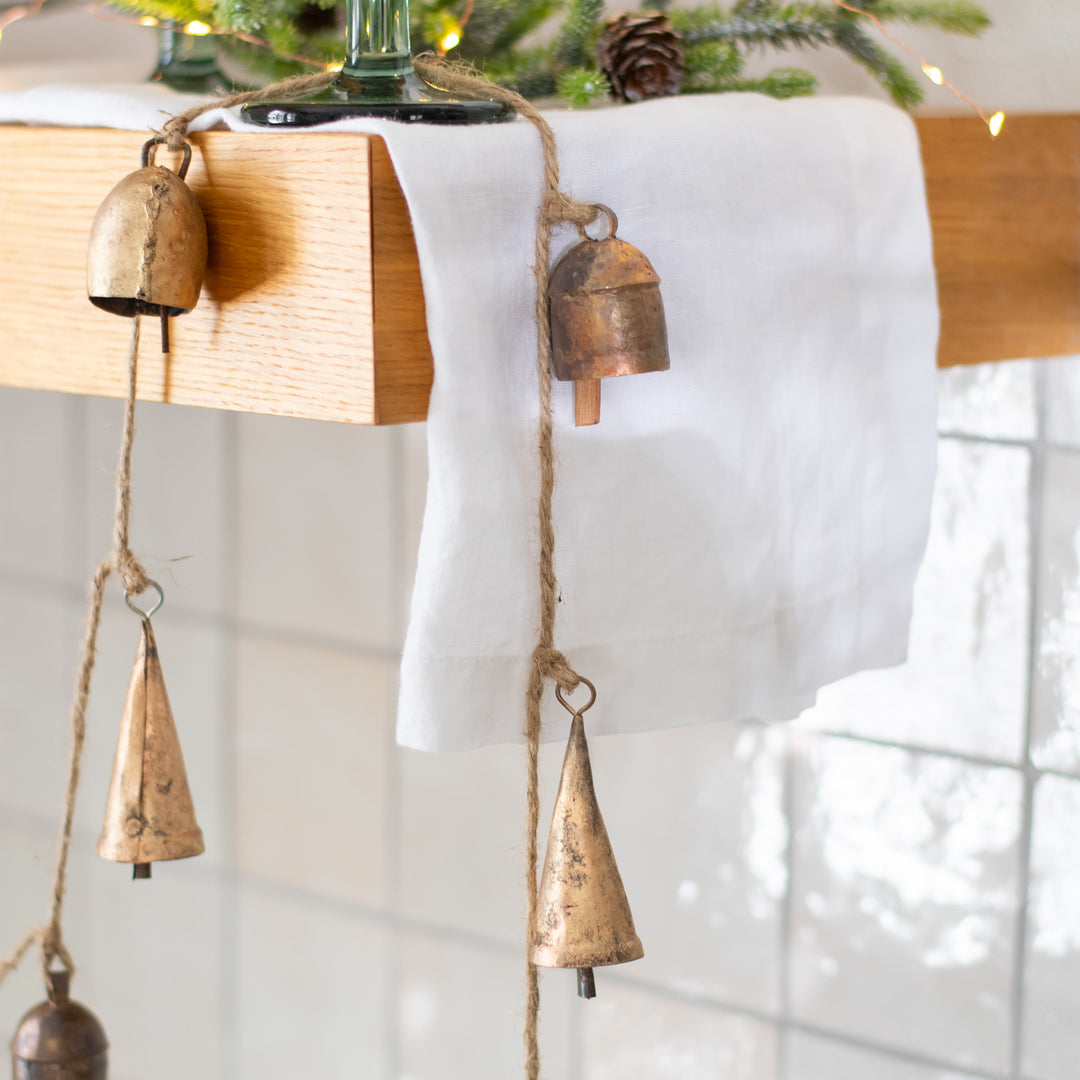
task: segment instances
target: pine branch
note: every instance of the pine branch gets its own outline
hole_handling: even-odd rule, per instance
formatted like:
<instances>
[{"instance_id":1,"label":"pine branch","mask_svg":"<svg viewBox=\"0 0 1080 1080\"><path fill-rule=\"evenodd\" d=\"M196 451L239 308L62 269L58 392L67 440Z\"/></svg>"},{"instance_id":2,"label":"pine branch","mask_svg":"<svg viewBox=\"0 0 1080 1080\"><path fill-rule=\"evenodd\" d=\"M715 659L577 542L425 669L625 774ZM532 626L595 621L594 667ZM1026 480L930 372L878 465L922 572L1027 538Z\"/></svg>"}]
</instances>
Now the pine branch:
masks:
<instances>
[{"instance_id":1,"label":"pine branch","mask_svg":"<svg viewBox=\"0 0 1080 1080\"><path fill-rule=\"evenodd\" d=\"M929 25L946 32L968 36L977 36L992 25L989 16L976 4L968 0L867 0L861 4L855 2L853 6L864 8L882 21L897 21L917 25Z\"/></svg>"},{"instance_id":2,"label":"pine branch","mask_svg":"<svg viewBox=\"0 0 1080 1080\"><path fill-rule=\"evenodd\" d=\"M600 24L604 14L604 0L571 0L569 9L553 48L553 55L556 62L567 67L584 67L592 60Z\"/></svg>"},{"instance_id":3,"label":"pine branch","mask_svg":"<svg viewBox=\"0 0 1080 1080\"><path fill-rule=\"evenodd\" d=\"M830 29L828 24L810 10L790 4L776 15L748 17L734 12L726 13L718 8L704 8L693 11L671 11L673 27L680 31L688 44L709 41L738 43L748 47L766 46L782 50L791 47L817 46L830 44Z\"/></svg>"},{"instance_id":4,"label":"pine branch","mask_svg":"<svg viewBox=\"0 0 1080 1080\"><path fill-rule=\"evenodd\" d=\"M904 64L870 39L854 22L843 20L837 22L832 33L833 44L867 69L889 92L894 102L902 108L910 109L923 101L923 90Z\"/></svg>"},{"instance_id":5,"label":"pine branch","mask_svg":"<svg viewBox=\"0 0 1080 1080\"><path fill-rule=\"evenodd\" d=\"M819 84L817 78L808 71L795 68L780 68L759 79L744 79L732 80L721 88L724 91L761 93L774 98L783 100L795 97L813 95Z\"/></svg>"}]
</instances>

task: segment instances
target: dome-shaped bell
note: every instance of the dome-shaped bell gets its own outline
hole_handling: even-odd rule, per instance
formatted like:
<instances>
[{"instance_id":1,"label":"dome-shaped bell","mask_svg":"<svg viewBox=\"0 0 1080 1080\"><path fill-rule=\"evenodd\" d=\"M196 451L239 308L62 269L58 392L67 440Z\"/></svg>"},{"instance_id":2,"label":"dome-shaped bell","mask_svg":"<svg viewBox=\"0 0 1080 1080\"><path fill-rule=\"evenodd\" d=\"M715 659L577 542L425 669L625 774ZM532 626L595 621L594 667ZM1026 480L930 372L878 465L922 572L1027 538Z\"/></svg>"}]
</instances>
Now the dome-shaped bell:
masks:
<instances>
[{"instance_id":1,"label":"dome-shaped bell","mask_svg":"<svg viewBox=\"0 0 1080 1080\"><path fill-rule=\"evenodd\" d=\"M151 152L163 138L148 140L142 151L143 167L121 180L101 204L91 230L88 257L88 296L94 305L121 316L154 315L162 319L163 351L168 351L168 318L188 312L197 305L207 261L207 235L204 217L195 197L184 181L191 158L191 147L185 144L183 161L179 173L154 164Z\"/></svg>"},{"instance_id":2,"label":"dome-shaped bell","mask_svg":"<svg viewBox=\"0 0 1080 1080\"><path fill-rule=\"evenodd\" d=\"M70 978L67 971L49 972L48 1000L36 1006L22 1019L12 1042L13 1080L106 1080L108 1043L103 1027L93 1013L69 997Z\"/></svg>"},{"instance_id":3,"label":"dome-shaped bell","mask_svg":"<svg viewBox=\"0 0 1080 1080\"><path fill-rule=\"evenodd\" d=\"M611 223L608 238L594 241L581 230L584 241L574 246L555 266L549 282L554 377L581 384L607 377L666 370L670 367L663 305L659 289L660 278L643 252L616 237L617 219L613 211L600 205ZM579 424L598 420L599 396L596 392L596 419L582 421L579 398Z\"/></svg>"}]
</instances>

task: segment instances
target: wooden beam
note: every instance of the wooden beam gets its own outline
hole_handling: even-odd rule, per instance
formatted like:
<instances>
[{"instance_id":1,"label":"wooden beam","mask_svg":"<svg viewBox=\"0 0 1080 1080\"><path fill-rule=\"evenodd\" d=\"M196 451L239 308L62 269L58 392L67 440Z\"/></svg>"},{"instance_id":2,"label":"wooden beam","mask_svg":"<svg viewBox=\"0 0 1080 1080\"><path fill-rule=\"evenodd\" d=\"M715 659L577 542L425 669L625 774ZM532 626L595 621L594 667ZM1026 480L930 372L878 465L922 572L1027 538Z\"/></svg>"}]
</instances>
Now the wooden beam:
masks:
<instances>
[{"instance_id":1,"label":"wooden beam","mask_svg":"<svg viewBox=\"0 0 1080 1080\"><path fill-rule=\"evenodd\" d=\"M419 271L408 212L382 140L358 135L212 134L195 135L196 153L189 179L207 215L212 255L202 299L194 313L173 320L174 351L167 365L149 344L143 348L139 396L150 400L359 423L397 423L425 417L432 373ZM919 119L942 308L941 365L1080 353L1080 116L1011 117L996 141L977 118ZM130 132L0 126L0 385L122 396L127 321L95 309L85 300L85 241L96 208L114 184L137 165L144 134Z\"/></svg>"},{"instance_id":2,"label":"wooden beam","mask_svg":"<svg viewBox=\"0 0 1080 1080\"><path fill-rule=\"evenodd\" d=\"M984 124L976 118L961 117L918 119L934 243L942 324L938 363L942 366L1080 353L1080 115L1008 117L1000 137L991 140Z\"/></svg>"},{"instance_id":3,"label":"wooden beam","mask_svg":"<svg viewBox=\"0 0 1080 1080\"><path fill-rule=\"evenodd\" d=\"M417 420L425 417L432 373L419 270L407 208L382 140L352 135L240 135L218 132L192 136L196 149L188 179L206 213L211 254L201 301L192 313L172 320L173 351L167 362L148 342L140 356L140 397L147 400L369 424ZM96 209L114 185L137 165L144 134L101 130L0 127L0 332L0 385L123 397L124 359L130 322L94 308L87 302L85 282L86 239Z\"/></svg>"}]
</instances>

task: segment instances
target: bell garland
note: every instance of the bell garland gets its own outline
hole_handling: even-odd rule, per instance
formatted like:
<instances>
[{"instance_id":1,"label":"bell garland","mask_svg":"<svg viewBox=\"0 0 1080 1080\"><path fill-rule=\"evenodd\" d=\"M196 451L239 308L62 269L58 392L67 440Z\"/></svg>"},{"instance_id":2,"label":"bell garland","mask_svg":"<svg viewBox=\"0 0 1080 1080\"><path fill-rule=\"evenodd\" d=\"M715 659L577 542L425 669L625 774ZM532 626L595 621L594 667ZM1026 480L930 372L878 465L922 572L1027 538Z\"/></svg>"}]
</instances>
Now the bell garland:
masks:
<instances>
[{"instance_id":1,"label":"bell garland","mask_svg":"<svg viewBox=\"0 0 1080 1080\"><path fill-rule=\"evenodd\" d=\"M659 277L641 252L616 238L617 216L606 206L576 203L561 191L555 133L526 99L459 68L421 60L417 70L435 72L446 89L499 99L538 128L545 160L545 187L536 232L540 484L538 508L541 620L526 699L528 940L527 944L526 1077L539 1080L537 966L577 968L580 996L595 997L593 967L628 962L643 955L593 784L583 716L597 698L594 684L576 673L553 644L558 586L554 571L553 497L555 481L551 387L552 375L598 388L600 378L669 367ZM98 851L102 857L135 865L135 878L149 878L152 861L194 856L204 851L150 621L164 595L130 550L131 467L141 315L160 318L162 351L169 352L169 319L192 310L198 299L207 256L205 220L184 180L192 154L185 137L190 121L211 108L308 91L330 80L324 74L205 104L174 118L142 148L142 167L115 186L95 217L88 260L88 293L91 303L133 320L113 551L96 572L72 718L73 746L50 923L25 935L12 957L0 964L0 984L35 943L41 946L49 1000L27 1014L12 1045L16 1080L105 1080L108 1042L97 1018L68 997L74 964L62 938L62 914L68 857L85 734L85 720L106 582L113 571L123 576L126 603L141 617L142 635L125 707ZM573 716L541 882L537 883L538 761L544 686L554 680L557 699ZM577 225L583 241L550 273L551 229L562 223ZM152 154L161 143L184 154L179 173L156 165ZM603 213L609 220L608 238L593 241L583 229ZM587 703L576 709L563 697L582 684L591 692ZM131 601L152 588L158 602L145 611ZM49 1043L47 1033L58 1031L60 1044Z\"/></svg>"},{"instance_id":2,"label":"bell garland","mask_svg":"<svg viewBox=\"0 0 1080 1080\"><path fill-rule=\"evenodd\" d=\"M160 318L162 351L169 352L169 318L189 311L198 301L207 254L206 229L199 205L184 182L192 151L186 143L180 173L155 165L151 154L165 138L159 135L143 147L142 168L121 181L101 205L92 230L88 260L88 296L98 307L133 318L123 431L117 475L113 549L92 577L87 623L71 715L72 745L60 840L48 923L25 934L12 955L0 963L0 985L35 945L40 946L48 999L25 1015L11 1044L14 1080L106 1080L108 1039L97 1017L70 997L70 983L76 967L63 938L63 916L72 830L86 734L86 716L107 581L114 572L123 579L127 604L142 618L142 639L126 703L99 852L105 858L135 864L135 878L149 878L152 861L198 855L203 848L150 622L164 595L130 549L131 476L141 315ZM157 592L156 605L143 612L132 600L151 589Z\"/></svg>"}]
</instances>

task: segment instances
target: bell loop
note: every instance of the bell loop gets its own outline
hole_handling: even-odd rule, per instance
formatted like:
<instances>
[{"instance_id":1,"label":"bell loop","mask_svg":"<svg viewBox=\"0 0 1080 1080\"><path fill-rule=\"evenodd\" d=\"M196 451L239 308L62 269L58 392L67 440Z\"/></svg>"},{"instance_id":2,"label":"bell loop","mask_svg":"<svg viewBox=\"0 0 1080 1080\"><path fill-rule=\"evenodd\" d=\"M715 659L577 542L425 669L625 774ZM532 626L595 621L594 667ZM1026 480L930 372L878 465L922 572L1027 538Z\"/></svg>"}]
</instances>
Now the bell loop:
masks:
<instances>
[{"instance_id":1,"label":"bell loop","mask_svg":"<svg viewBox=\"0 0 1080 1080\"><path fill-rule=\"evenodd\" d=\"M566 700L563 695L561 687L557 686L555 691L557 699L563 707L575 717L580 716L594 704L596 699L596 689L593 683L589 679L579 675L580 683L586 686L590 692L590 697L587 703L580 707L576 707Z\"/></svg>"},{"instance_id":2,"label":"bell loop","mask_svg":"<svg viewBox=\"0 0 1080 1080\"><path fill-rule=\"evenodd\" d=\"M157 594L157 600L145 611L132 601L131 592L125 591L124 599L128 607L146 622L164 605L164 592L160 585L152 579L147 580L147 589L153 589ZM147 590L139 590L138 595Z\"/></svg>"},{"instance_id":3,"label":"bell loop","mask_svg":"<svg viewBox=\"0 0 1080 1080\"><path fill-rule=\"evenodd\" d=\"M585 225L581 224L577 224L577 230L582 239L600 243L602 240L615 238L618 226L618 220L617 216L613 210L604 204L594 203L594 208L608 218L609 233L606 237L595 238L589 235L586 230Z\"/></svg>"},{"instance_id":4,"label":"bell loop","mask_svg":"<svg viewBox=\"0 0 1080 1080\"><path fill-rule=\"evenodd\" d=\"M143 145L141 156L141 163L143 168L156 165L156 150L158 145L165 144L168 140L166 136L160 135L152 138ZM191 162L192 154L192 149L189 143L185 140L183 144L183 159L180 167L176 172L181 180L185 179Z\"/></svg>"}]
</instances>

